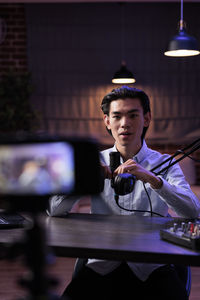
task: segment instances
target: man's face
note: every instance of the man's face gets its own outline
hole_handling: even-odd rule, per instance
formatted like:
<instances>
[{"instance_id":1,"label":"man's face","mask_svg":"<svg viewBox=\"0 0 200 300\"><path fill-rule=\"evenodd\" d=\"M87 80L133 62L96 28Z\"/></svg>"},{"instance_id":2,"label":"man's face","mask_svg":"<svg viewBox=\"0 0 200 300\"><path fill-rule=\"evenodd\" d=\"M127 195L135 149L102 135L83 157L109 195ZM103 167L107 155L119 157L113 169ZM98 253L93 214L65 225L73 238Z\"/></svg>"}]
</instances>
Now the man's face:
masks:
<instances>
[{"instance_id":1,"label":"man's face","mask_svg":"<svg viewBox=\"0 0 200 300\"><path fill-rule=\"evenodd\" d=\"M109 115L104 115L104 121L107 128L111 130L113 136L116 142L116 145L121 146L141 145L141 137L144 127L148 127L151 119L150 112L148 112L144 115L142 106L139 99L125 98L127 99L121 99L115 100L111 102L110 107Z\"/></svg>"}]
</instances>

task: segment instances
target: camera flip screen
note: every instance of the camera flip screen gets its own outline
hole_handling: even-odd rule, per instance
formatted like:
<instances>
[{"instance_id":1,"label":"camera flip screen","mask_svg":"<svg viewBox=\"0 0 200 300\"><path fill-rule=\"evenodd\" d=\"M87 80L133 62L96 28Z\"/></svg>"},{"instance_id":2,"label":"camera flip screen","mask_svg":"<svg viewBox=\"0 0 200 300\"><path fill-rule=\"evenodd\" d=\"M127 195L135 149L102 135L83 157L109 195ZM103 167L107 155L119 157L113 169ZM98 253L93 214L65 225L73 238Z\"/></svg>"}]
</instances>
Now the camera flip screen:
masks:
<instances>
[{"instance_id":1,"label":"camera flip screen","mask_svg":"<svg viewBox=\"0 0 200 300\"><path fill-rule=\"evenodd\" d=\"M0 145L0 195L38 195L65 194L69 194L73 191L75 183L75 162L73 146L69 143L61 141L56 142L40 143L28 143Z\"/></svg>"}]
</instances>

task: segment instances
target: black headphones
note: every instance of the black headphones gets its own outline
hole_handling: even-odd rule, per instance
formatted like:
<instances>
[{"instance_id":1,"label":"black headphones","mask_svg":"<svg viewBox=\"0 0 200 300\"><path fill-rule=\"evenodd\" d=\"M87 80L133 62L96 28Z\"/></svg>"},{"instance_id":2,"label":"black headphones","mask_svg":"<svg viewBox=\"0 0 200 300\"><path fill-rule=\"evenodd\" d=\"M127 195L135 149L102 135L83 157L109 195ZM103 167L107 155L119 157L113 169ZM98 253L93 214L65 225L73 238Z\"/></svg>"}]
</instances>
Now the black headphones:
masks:
<instances>
[{"instance_id":1,"label":"black headphones","mask_svg":"<svg viewBox=\"0 0 200 300\"><path fill-rule=\"evenodd\" d=\"M114 190L116 195L124 195L128 194L132 192L134 188L136 178L134 175L127 173L122 173L124 174L119 174L111 179L111 186ZM111 152L109 153L110 157L110 167L112 174L116 168L120 165L120 153L116 151L115 152Z\"/></svg>"}]
</instances>

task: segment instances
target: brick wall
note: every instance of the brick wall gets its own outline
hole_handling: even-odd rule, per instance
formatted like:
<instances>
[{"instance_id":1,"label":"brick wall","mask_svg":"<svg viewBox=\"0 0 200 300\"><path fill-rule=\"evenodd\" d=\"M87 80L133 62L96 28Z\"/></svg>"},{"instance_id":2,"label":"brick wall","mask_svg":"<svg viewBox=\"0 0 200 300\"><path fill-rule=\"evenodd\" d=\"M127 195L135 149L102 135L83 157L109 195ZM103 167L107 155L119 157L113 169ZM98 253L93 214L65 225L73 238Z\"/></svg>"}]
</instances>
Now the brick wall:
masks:
<instances>
[{"instance_id":1,"label":"brick wall","mask_svg":"<svg viewBox=\"0 0 200 300\"><path fill-rule=\"evenodd\" d=\"M25 19L24 4L0 4L0 18L5 20L6 24L6 29L7 31L5 39L0 46L0 75L2 75L11 69L19 73L27 71L27 55L26 32L26 24Z\"/></svg>"}]
</instances>

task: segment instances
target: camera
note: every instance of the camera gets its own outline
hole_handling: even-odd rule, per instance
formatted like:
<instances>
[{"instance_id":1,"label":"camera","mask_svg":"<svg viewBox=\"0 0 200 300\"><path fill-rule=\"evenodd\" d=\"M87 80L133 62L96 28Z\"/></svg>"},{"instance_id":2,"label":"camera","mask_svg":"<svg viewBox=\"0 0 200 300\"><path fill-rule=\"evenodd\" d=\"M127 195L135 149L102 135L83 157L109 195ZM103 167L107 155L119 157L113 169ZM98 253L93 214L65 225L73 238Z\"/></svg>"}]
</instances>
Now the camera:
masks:
<instances>
[{"instance_id":1,"label":"camera","mask_svg":"<svg viewBox=\"0 0 200 300\"><path fill-rule=\"evenodd\" d=\"M36 136L26 136L14 136L0 138L0 201L4 200L5 202L10 203L11 208L27 211L32 211L45 208L48 198L53 195L86 195L97 194L101 192L103 188L103 180L101 174L98 145L97 141L93 139L85 137L56 137L40 135Z\"/></svg>"}]
</instances>

